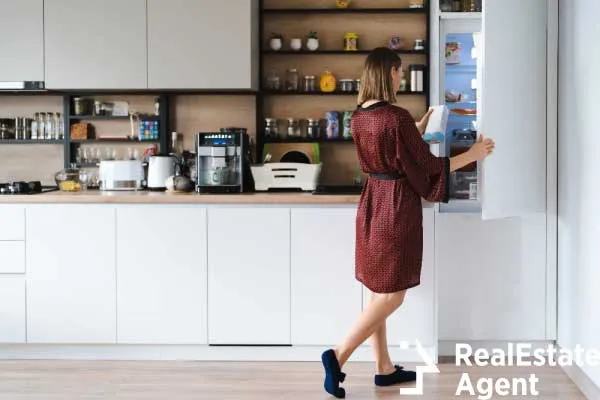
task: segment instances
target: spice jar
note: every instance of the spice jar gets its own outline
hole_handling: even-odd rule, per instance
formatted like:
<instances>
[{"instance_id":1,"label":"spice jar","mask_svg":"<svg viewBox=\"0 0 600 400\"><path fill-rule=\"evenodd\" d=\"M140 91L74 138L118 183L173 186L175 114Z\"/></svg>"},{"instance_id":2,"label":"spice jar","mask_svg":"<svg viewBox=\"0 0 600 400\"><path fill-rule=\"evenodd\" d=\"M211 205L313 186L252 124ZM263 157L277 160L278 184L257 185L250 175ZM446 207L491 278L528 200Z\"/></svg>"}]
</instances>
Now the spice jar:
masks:
<instances>
[{"instance_id":1,"label":"spice jar","mask_svg":"<svg viewBox=\"0 0 600 400\"><path fill-rule=\"evenodd\" d=\"M339 81L340 85L340 91L345 93L349 93L354 91L354 80L352 79L342 79Z\"/></svg>"},{"instance_id":2,"label":"spice jar","mask_svg":"<svg viewBox=\"0 0 600 400\"><path fill-rule=\"evenodd\" d=\"M344 38L344 50L347 51L356 51L359 49L358 42L359 36L355 33L351 32L347 32Z\"/></svg>"},{"instance_id":3,"label":"spice jar","mask_svg":"<svg viewBox=\"0 0 600 400\"><path fill-rule=\"evenodd\" d=\"M290 137L300 137L301 135L300 125L298 120L293 118L289 118L288 121L287 136Z\"/></svg>"},{"instance_id":4,"label":"spice jar","mask_svg":"<svg viewBox=\"0 0 600 400\"><path fill-rule=\"evenodd\" d=\"M307 122L307 136L310 138L319 138L320 136L320 121L317 119L308 119Z\"/></svg>"},{"instance_id":5,"label":"spice jar","mask_svg":"<svg viewBox=\"0 0 600 400\"><path fill-rule=\"evenodd\" d=\"M424 8L424 0L410 0L409 7L410 8Z\"/></svg>"},{"instance_id":6,"label":"spice jar","mask_svg":"<svg viewBox=\"0 0 600 400\"><path fill-rule=\"evenodd\" d=\"M462 11L465 12L477 12L479 11L478 2L477 0L462 0Z\"/></svg>"},{"instance_id":7,"label":"spice jar","mask_svg":"<svg viewBox=\"0 0 600 400\"><path fill-rule=\"evenodd\" d=\"M305 76L304 79L303 84L303 88L304 92L315 92L316 90L316 82L314 74L309 76Z\"/></svg>"},{"instance_id":8,"label":"spice jar","mask_svg":"<svg viewBox=\"0 0 600 400\"><path fill-rule=\"evenodd\" d=\"M277 74L277 73L273 71L267 76L266 81L266 88L269 90L275 91L279 91L281 88L281 82L280 78Z\"/></svg>"},{"instance_id":9,"label":"spice jar","mask_svg":"<svg viewBox=\"0 0 600 400\"><path fill-rule=\"evenodd\" d=\"M462 0L453 0L452 7L452 11L455 12L462 12Z\"/></svg>"},{"instance_id":10,"label":"spice jar","mask_svg":"<svg viewBox=\"0 0 600 400\"><path fill-rule=\"evenodd\" d=\"M264 133L265 137L270 138L276 138L279 136L277 120L273 118L266 118L265 121Z\"/></svg>"},{"instance_id":11,"label":"spice jar","mask_svg":"<svg viewBox=\"0 0 600 400\"><path fill-rule=\"evenodd\" d=\"M80 97L76 97L73 99L74 115L83 115L86 113L87 109L87 103L86 99Z\"/></svg>"},{"instance_id":12,"label":"spice jar","mask_svg":"<svg viewBox=\"0 0 600 400\"><path fill-rule=\"evenodd\" d=\"M290 69L287 71L286 78L286 91L298 91L299 89L299 74L297 69Z\"/></svg>"},{"instance_id":13,"label":"spice jar","mask_svg":"<svg viewBox=\"0 0 600 400\"><path fill-rule=\"evenodd\" d=\"M357 93L358 92L360 91L361 79L356 79L354 83L354 89Z\"/></svg>"}]
</instances>

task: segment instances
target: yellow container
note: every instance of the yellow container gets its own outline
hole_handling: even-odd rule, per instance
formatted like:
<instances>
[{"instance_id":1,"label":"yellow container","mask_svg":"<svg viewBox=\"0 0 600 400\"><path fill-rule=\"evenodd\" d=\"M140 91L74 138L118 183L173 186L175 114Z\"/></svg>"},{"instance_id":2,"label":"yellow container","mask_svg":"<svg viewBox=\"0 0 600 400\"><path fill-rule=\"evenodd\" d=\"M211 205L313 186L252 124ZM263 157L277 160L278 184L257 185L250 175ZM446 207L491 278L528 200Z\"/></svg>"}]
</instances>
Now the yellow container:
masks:
<instances>
[{"instance_id":1,"label":"yellow container","mask_svg":"<svg viewBox=\"0 0 600 400\"><path fill-rule=\"evenodd\" d=\"M344 41L344 50L347 51L356 51L359 49L358 42L359 37L356 33L350 32L349 32L345 34Z\"/></svg>"},{"instance_id":2,"label":"yellow container","mask_svg":"<svg viewBox=\"0 0 600 400\"><path fill-rule=\"evenodd\" d=\"M335 77L331 72L327 71L321 76L320 81L320 88L322 92L333 92L335 91L337 86L337 82Z\"/></svg>"}]
</instances>

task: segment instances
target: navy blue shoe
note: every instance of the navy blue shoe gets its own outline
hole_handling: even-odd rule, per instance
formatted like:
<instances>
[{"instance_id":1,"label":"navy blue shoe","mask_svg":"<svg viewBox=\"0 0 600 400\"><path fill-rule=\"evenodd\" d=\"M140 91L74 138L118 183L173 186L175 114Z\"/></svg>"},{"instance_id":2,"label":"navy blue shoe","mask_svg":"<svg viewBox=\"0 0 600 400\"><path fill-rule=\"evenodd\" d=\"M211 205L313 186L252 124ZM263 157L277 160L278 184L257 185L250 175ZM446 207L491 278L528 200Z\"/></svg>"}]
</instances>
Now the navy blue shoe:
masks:
<instances>
[{"instance_id":1,"label":"navy blue shoe","mask_svg":"<svg viewBox=\"0 0 600 400\"><path fill-rule=\"evenodd\" d=\"M339 387L339 384L343 382L346 375L342 372L334 350L326 350L322 355L322 361L325 371L324 387L326 392L338 398L345 398L345 392L344 388Z\"/></svg>"},{"instance_id":2,"label":"navy blue shoe","mask_svg":"<svg viewBox=\"0 0 600 400\"><path fill-rule=\"evenodd\" d=\"M401 383L415 381L416 379L416 372L412 371L408 371L404 370L402 366L395 365L395 370L396 369L393 373L385 375L375 375L374 382L376 386L389 386Z\"/></svg>"}]
</instances>

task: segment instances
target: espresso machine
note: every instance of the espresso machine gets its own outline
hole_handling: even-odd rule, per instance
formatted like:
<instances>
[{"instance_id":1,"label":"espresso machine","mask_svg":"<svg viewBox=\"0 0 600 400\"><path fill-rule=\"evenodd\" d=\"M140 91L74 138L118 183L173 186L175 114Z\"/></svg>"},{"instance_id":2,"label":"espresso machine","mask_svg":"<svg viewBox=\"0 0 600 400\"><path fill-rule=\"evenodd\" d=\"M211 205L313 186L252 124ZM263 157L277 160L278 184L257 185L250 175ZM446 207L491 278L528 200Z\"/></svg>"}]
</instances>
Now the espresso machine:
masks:
<instances>
[{"instance_id":1,"label":"espresso machine","mask_svg":"<svg viewBox=\"0 0 600 400\"><path fill-rule=\"evenodd\" d=\"M225 128L218 132L197 133L196 138L196 168L197 172L196 189L197 193L238 193L251 191L253 186L250 168L251 160L250 141L245 129L237 128Z\"/></svg>"}]
</instances>

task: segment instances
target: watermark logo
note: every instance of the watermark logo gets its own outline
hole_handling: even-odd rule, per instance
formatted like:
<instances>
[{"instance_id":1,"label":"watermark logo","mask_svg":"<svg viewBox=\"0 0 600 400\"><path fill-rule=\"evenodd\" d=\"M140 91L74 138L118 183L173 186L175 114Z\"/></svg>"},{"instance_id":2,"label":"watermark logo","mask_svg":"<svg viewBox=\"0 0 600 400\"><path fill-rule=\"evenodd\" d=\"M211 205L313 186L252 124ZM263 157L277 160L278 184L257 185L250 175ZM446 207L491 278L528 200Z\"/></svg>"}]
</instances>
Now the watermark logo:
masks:
<instances>
[{"instance_id":1,"label":"watermark logo","mask_svg":"<svg viewBox=\"0 0 600 400\"><path fill-rule=\"evenodd\" d=\"M431 374L439 374L440 370L418 340L415 341L415 346L418 353L425 365L416 367L416 386L412 388L400 388L400 395L424 395L424 374L428 373ZM410 343L406 341L400 343L401 350L408 350L410 347Z\"/></svg>"}]
</instances>

